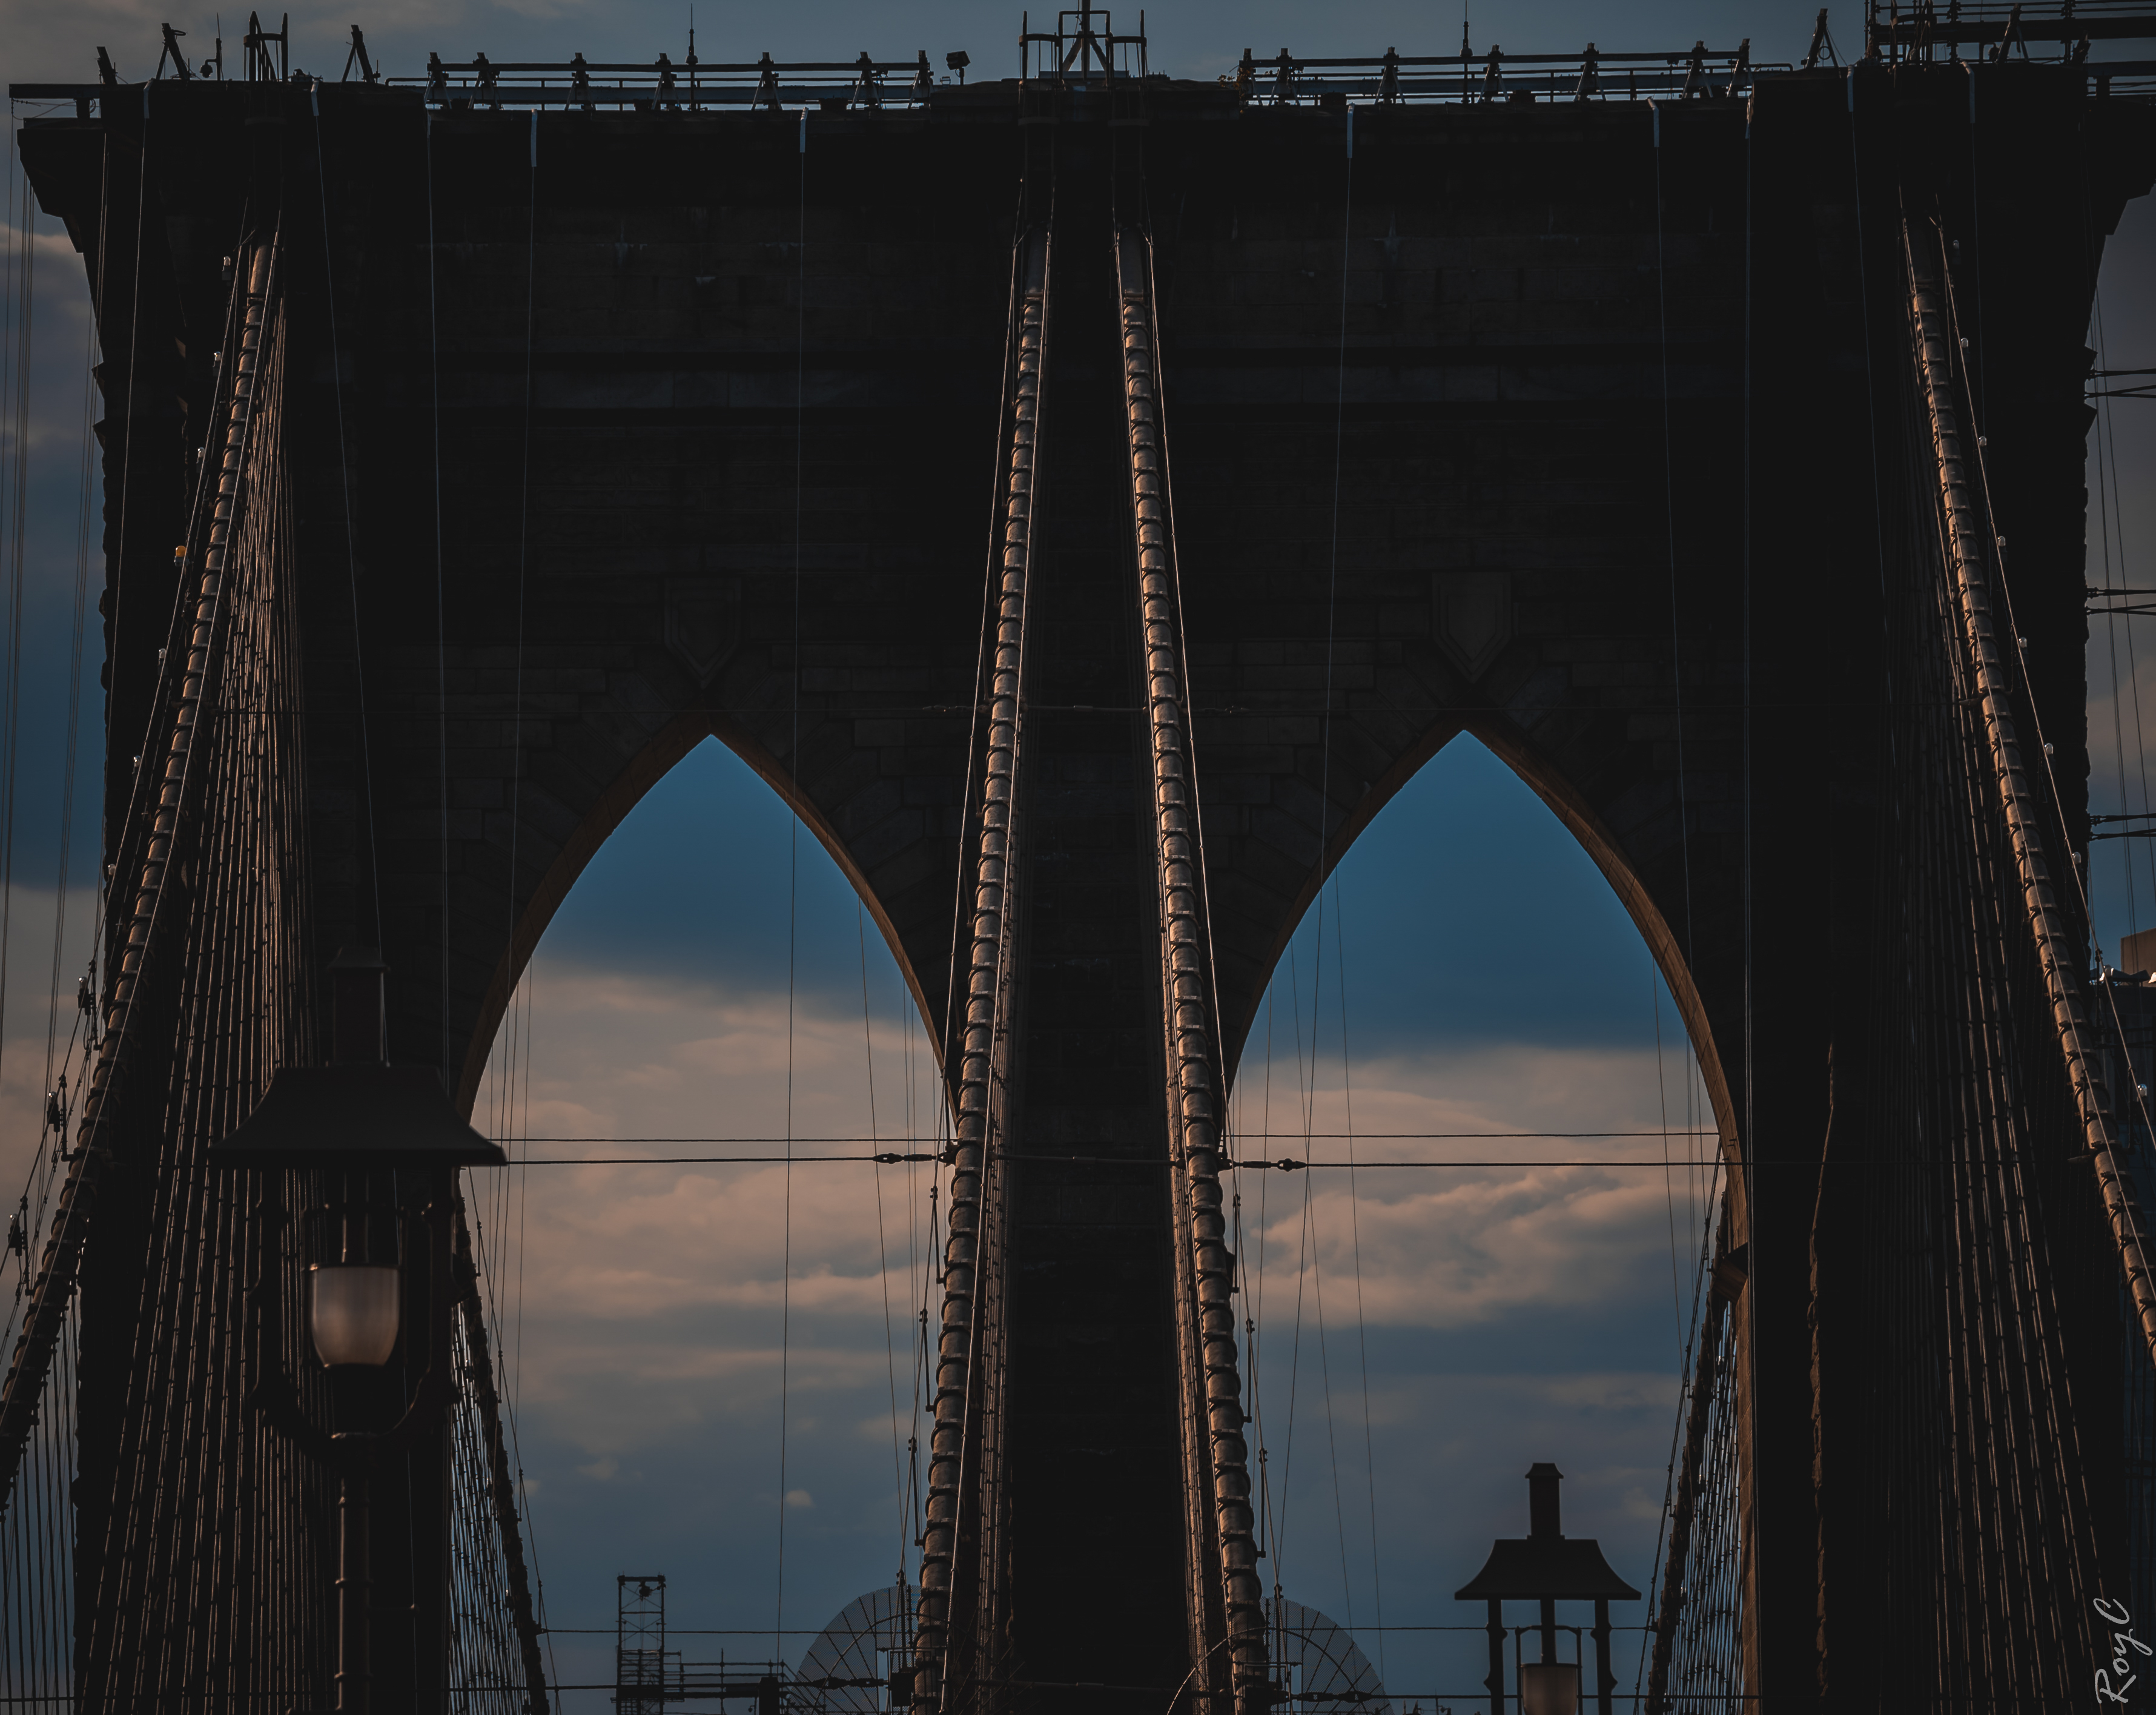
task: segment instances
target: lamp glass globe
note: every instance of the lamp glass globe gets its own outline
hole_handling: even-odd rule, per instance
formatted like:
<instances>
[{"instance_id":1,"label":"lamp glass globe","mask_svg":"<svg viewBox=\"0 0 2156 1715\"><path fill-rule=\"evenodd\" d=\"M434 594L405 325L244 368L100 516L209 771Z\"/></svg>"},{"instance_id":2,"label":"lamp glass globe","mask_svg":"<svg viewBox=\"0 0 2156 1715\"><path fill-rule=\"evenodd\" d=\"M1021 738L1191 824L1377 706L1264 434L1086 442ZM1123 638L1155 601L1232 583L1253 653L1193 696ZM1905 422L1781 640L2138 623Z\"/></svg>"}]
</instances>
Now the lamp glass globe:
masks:
<instances>
[{"instance_id":1,"label":"lamp glass globe","mask_svg":"<svg viewBox=\"0 0 2156 1715\"><path fill-rule=\"evenodd\" d=\"M326 1366L360 1365L378 1367L388 1363L397 1343L401 1319L400 1273L394 1266L358 1264L316 1264L311 1270L311 1332L318 1354Z\"/></svg>"},{"instance_id":2,"label":"lamp glass globe","mask_svg":"<svg viewBox=\"0 0 2156 1715\"><path fill-rule=\"evenodd\" d=\"M1522 1664L1520 1708L1522 1715L1578 1715L1580 1700L1580 1676L1577 1663L1543 1663Z\"/></svg>"}]
</instances>

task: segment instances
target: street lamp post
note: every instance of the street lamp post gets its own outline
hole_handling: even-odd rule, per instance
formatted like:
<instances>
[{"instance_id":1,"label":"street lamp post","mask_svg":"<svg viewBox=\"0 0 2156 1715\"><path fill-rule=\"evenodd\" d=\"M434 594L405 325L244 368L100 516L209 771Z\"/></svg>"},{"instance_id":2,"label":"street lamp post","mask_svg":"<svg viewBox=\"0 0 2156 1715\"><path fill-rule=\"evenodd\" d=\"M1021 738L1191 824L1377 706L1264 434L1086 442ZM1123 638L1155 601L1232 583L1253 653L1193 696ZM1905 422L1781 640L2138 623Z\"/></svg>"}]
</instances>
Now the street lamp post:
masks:
<instances>
[{"instance_id":1,"label":"street lamp post","mask_svg":"<svg viewBox=\"0 0 2156 1715\"><path fill-rule=\"evenodd\" d=\"M459 1168L506 1165L502 1152L456 1115L432 1068L392 1065L385 1056L382 962L371 949L341 952L331 964L333 1058L328 1066L280 1068L250 1117L208 1152L213 1165L305 1174L315 1192L301 1219L302 1256L311 1251L306 1312L312 1345L345 1403L357 1405L400 1348L424 1356L424 1371L408 1400L399 1388L391 1426L324 1430L306 1415L291 1379L276 1360L283 1307L268 1269L261 1297L264 1362L249 1397L272 1425L340 1476L336 1707L341 1715L367 1715L372 1701L370 1478L377 1458L437 1434L454 1390L451 1350L453 1200ZM412 1327L406 1326L406 1302L415 1301Z\"/></svg>"},{"instance_id":2,"label":"street lamp post","mask_svg":"<svg viewBox=\"0 0 2156 1715\"><path fill-rule=\"evenodd\" d=\"M1557 1659L1557 1601L1591 1599L1594 1605L1597 1715L1609 1715L1615 1677L1610 1661L1609 1601L1638 1599L1640 1595L1613 1572L1594 1539L1565 1538L1561 1532L1558 1486L1563 1475L1553 1463L1539 1462L1529 1469L1530 1532L1524 1539L1497 1539L1482 1569L1456 1594L1456 1599L1487 1601L1490 1671L1487 1679L1492 1715L1503 1715L1506 1699L1502 1605L1507 1599L1535 1601L1539 1607L1540 1661L1520 1666L1517 1704L1521 1715L1577 1715L1582 1703L1578 1661L1563 1663Z\"/></svg>"}]
</instances>

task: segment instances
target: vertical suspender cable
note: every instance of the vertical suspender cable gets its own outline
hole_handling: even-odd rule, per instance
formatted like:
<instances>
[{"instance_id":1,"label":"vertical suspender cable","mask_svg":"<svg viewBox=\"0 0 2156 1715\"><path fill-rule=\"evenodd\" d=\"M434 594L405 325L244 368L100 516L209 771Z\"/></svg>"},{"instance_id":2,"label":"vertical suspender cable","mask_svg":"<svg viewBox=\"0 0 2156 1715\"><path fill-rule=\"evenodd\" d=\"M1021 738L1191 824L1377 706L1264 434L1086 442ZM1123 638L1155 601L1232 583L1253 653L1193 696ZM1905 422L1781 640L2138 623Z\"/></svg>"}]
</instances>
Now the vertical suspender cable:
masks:
<instances>
[{"instance_id":1,"label":"vertical suspender cable","mask_svg":"<svg viewBox=\"0 0 2156 1715\"><path fill-rule=\"evenodd\" d=\"M1667 1556L1658 1567L1664 1579L1655 1621L1651 1667L1644 1657L1641 1670L1649 1673L1649 1709L1657 1708L1683 1605L1682 1590L1712 1402L1701 1390L1712 1388L1715 1372L1711 1348L1720 1338L1722 1297L1709 1297L1704 1325L1696 1325L1690 1338L1701 1343L1696 1373L1690 1348L1684 1348L1683 1365L1692 1374L1680 1457L1675 1441L1666 1507L1670 1522L1665 1538ZM1672 670L1681 855L1685 904L1684 954L1688 963L1692 954L1691 897L1686 767L1671 401L1661 103L1650 101L1650 143L1655 170L1656 265ZM1747 1103L1742 1148L1749 1153L1751 1130L1749 1097L1750 890L1749 743L1750 268L1751 264L1750 148L1751 104L1748 101L1746 121L1747 178L1746 244L1743 583L1745 685L1742 711L1745 790L1743 816ZM1707 1226L1715 1225L1710 1187ZM1752 1188L1748 1171L1744 1180L1748 1212ZM1696 1289L1693 1315L1702 1314ZM1703 1239L1702 1268L1707 1258Z\"/></svg>"},{"instance_id":2,"label":"vertical suspender cable","mask_svg":"<svg viewBox=\"0 0 2156 1715\"><path fill-rule=\"evenodd\" d=\"M1333 701L1341 496L1344 454L1345 364L1353 209L1354 107L1351 103L1344 113L1342 261L1337 340L1335 439L1329 531L1323 686L1320 727L1320 792L1317 803L1318 843L1313 942L1312 1013L1307 1077L1304 1077L1297 999L1297 1068L1302 1097L1306 1155L1311 1145L1322 1030L1322 983L1323 957L1324 882L1329 866L1331 752ZM1286 1518L1286 1487L1291 1468L1296 1384L1298 1374L1304 1269L1299 1267L1294 1343L1291 1348L1289 1425L1283 1463L1282 1537ZM1312 1187L1305 1184L1302 1230L1304 1259L1312 1274L1319 1266L1312 1242L1315 1224ZM1325 1355L1321 1285L1317 1291L1319 1355ZM1331 1424L1329 1379L1325 1394L1329 1431ZM1343 1588L1346 1576L1342 1535ZM1336 1518L1338 1514L1336 1470Z\"/></svg>"},{"instance_id":3,"label":"vertical suspender cable","mask_svg":"<svg viewBox=\"0 0 2156 1715\"><path fill-rule=\"evenodd\" d=\"M1353 182L1353 105L1346 109L1340 309L1337 326L1335 439L1329 535L1325 655L1321 727L1317 855L1310 1072L1305 1088L1305 1126L1307 1132L1312 1122L1321 1020L1324 882L1329 866L1331 741L1335 656L1341 490L1344 454L1345 358Z\"/></svg>"},{"instance_id":4,"label":"vertical suspender cable","mask_svg":"<svg viewBox=\"0 0 2156 1715\"><path fill-rule=\"evenodd\" d=\"M4 745L4 757L0 759L0 1052L5 1051L4 1023L12 908L13 841L20 735L20 679L25 521L27 510L29 373L34 292L35 229L27 173L23 179L21 254L16 317L14 457L13 510L8 544L6 662L4 672L4 715L0 716L0 745Z\"/></svg>"},{"instance_id":5,"label":"vertical suspender cable","mask_svg":"<svg viewBox=\"0 0 2156 1715\"><path fill-rule=\"evenodd\" d=\"M56 1486L51 1467L51 1424L34 1451L35 1475L0 1521L8 1561L0 1634L7 1646L0 1661L0 1685L12 1701L23 1693L47 1690L60 1628L54 1598L64 1556L53 1553L51 1523ZM27 432L28 379L27 366L15 363L18 343L10 339L0 357L0 396L12 399L15 457L0 516L19 518L27 501L23 456ZM27 173L18 194L15 175L17 127L11 123L6 211L7 280L11 286L20 275L13 255L18 234L26 252L35 244ZM57 932L49 1016L44 1088L50 1089L57 1009L59 962ZM10 1231L10 1245L28 1243L31 1227L27 1194ZM86 375L84 422L86 459L89 381ZM8 306L10 321L18 308L11 292ZM64 922L64 873L59 917ZM18 1276L17 1299L27 1281ZM26 360L27 341L19 347Z\"/></svg>"},{"instance_id":6,"label":"vertical suspender cable","mask_svg":"<svg viewBox=\"0 0 2156 1715\"><path fill-rule=\"evenodd\" d=\"M508 897L511 902L511 957L514 957L516 880L520 841L523 701L530 525L530 472L533 410L536 331L536 230L537 176L539 160L539 112L536 108L529 113L526 330L521 455L517 626ZM510 1368L511 1393L521 1379L523 1286L529 1178L528 1168L516 1178L516 1205L515 1363ZM525 1006L525 1032L511 1074L503 1111L512 1142L516 1131L516 1076L519 1068L529 1081L529 994ZM520 1040L512 1024L512 1041Z\"/></svg>"},{"instance_id":7,"label":"vertical suspender cable","mask_svg":"<svg viewBox=\"0 0 2156 1715\"><path fill-rule=\"evenodd\" d=\"M442 497L439 311L432 108L422 109L424 126L434 509L437 640L438 804L439 837L439 942L440 1074L445 1087L455 1088L451 1058L450 988L449 826L447 728L445 583ZM408 1558L416 1576L416 1543L412 1538L413 1522L407 1513ZM413 1635L414 1664L418 1659L416 1629ZM404 1456L408 1474L411 1455Z\"/></svg>"},{"instance_id":8,"label":"vertical suspender cable","mask_svg":"<svg viewBox=\"0 0 2156 1715\"><path fill-rule=\"evenodd\" d=\"M375 944L379 947L382 932L371 749L357 573L356 546L341 388L341 352L337 326L331 231L327 206L325 146L320 114L320 80L311 91L311 110L314 119L323 243L324 270L334 405L338 441L339 470L353 638L353 667L361 753L362 790L365 793L371 896L374 909Z\"/></svg>"},{"instance_id":9,"label":"vertical suspender cable","mask_svg":"<svg viewBox=\"0 0 2156 1715\"><path fill-rule=\"evenodd\" d=\"M98 266L90 314L85 319L83 420L74 600L63 808L62 846L54 934L53 982L57 1001L64 951L67 908L67 875L71 866L72 829L78 749L81 667L93 509L93 480L97 456L91 423L100 321L104 303L110 186L111 141L109 130L101 142ZM90 973L98 969L96 937L105 896L101 851L93 895ZM77 1028L90 1025L91 1038L85 1050L94 1048L95 1014L78 1015ZM56 1148L64 1147L64 1119L56 1131ZM49 1042L46 1087L52 1087L51 1049ZM85 999L95 978L85 977ZM72 1058L72 1035L68 1056Z\"/></svg>"},{"instance_id":10,"label":"vertical suspender cable","mask_svg":"<svg viewBox=\"0 0 2156 1715\"><path fill-rule=\"evenodd\" d=\"M1688 963L1692 956L1691 897L1680 616L1674 495L1674 462L1671 420L1661 103L1649 102L1656 185L1656 269L1661 378L1661 411L1671 617L1672 694L1675 712L1680 855L1683 869L1686 911L1685 951Z\"/></svg>"},{"instance_id":11,"label":"vertical suspender cable","mask_svg":"<svg viewBox=\"0 0 2156 1715\"><path fill-rule=\"evenodd\" d=\"M536 230L540 114L535 110L530 114L527 252L526 344L520 515L516 716L511 826L510 894L513 907L521 816L523 691L536 314ZM544 1715L549 1702L538 1639L543 1623L543 1585L533 1594L539 1580L536 1541L528 1583L507 1449L502 1430L503 1411L497 1408L490 1422L482 1421L488 1439L493 1486L502 1500L505 1552L508 1554L512 1613L518 1631L531 1715ZM511 1371L507 1416L514 1436L516 1386L521 1380L525 1217L528 1205L528 1168L518 1189L516 1363ZM524 1005L525 1034L519 1060L525 1083L524 1118L528 1132L529 1031L534 995L526 985ZM516 1086L512 1081L505 1108L515 1132Z\"/></svg>"},{"instance_id":12,"label":"vertical suspender cable","mask_svg":"<svg viewBox=\"0 0 2156 1715\"><path fill-rule=\"evenodd\" d=\"M1337 872L1333 881L1336 977L1336 990L1340 1012L1342 1091L1348 1163L1348 1197L1362 1401L1365 1434L1366 1485L1379 1682L1386 1674L1385 1629L1383 1615L1381 1567L1378 1554L1378 1515L1375 1497L1374 1444L1370 1406L1366 1324L1359 1235L1359 1209L1344 949L1344 915Z\"/></svg>"},{"instance_id":13,"label":"vertical suspender cable","mask_svg":"<svg viewBox=\"0 0 2156 1715\"><path fill-rule=\"evenodd\" d=\"M786 1050L785 1163L783 1199L781 1389L779 1405L778 1502L773 1657L782 1653L785 1565L788 1385L790 1379L790 1264L796 959L798 923L798 809L789 803L788 973ZM799 117L798 157L797 341L793 552L793 634L788 774L797 800L799 793L799 737L801 674L801 599L805 358L806 155L808 110L804 105Z\"/></svg>"},{"instance_id":14,"label":"vertical suspender cable","mask_svg":"<svg viewBox=\"0 0 2156 1715\"><path fill-rule=\"evenodd\" d=\"M902 1584L904 1574L905 1503L903 1468L899 1444L894 1329L891 1316L888 1277L889 1261L881 1185L881 1163L872 1163L872 1186L877 1220L879 1275L886 1344L886 1364L894 1466L894 1494L900 1509L899 1579ZM874 1070L873 1036L865 952L865 906L856 896L857 940L863 1009L865 1055L868 1091L870 1146L872 1153L881 1153Z\"/></svg>"},{"instance_id":15,"label":"vertical suspender cable","mask_svg":"<svg viewBox=\"0 0 2156 1715\"><path fill-rule=\"evenodd\" d=\"M1972 270L1975 284L1976 347L1979 354L1985 352L1981 261L1981 177L1979 166L1976 63L1965 61L1964 65L1968 90ZM1979 384L1972 401L1974 429L1980 434L1984 426L1988 364L1977 377Z\"/></svg>"},{"instance_id":16,"label":"vertical suspender cable","mask_svg":"<svg viewBox=\"0 0 2156 1715\"><path fill-rule=\"evenodd\" d=\"M1289 1401L1281 1477L1281 1492L1273 1540L1276 1611L1280 1599L1292 1498L1291 1479L1296 1416L1299 1400L1300 1348L1305 1295L1311 1271L1312 1179L1303 1180L1301 1207L1298 1219L1298 1259L1290 1358ZM1305 1077L1299 1002L1299 966L1293 938L1288 943L1291 1015L1297 1076L1297 1104L1301 1117L1306 1160L1314 1156L1312 1101ZM1313 1031L1312 1065L1317 1060Z\"/></svg>"},{"instance_id":17,"label":"vertical suspender cable","mask_svg":"<svg viewBox=\"0 0 2156 1715\"><path fill-rule=\"evenodd\" d=\"M528 1565L516 1501L517 1483L511 1452L516 1436L511 1339L521 1352L523 1200L505 1179L496 1187L497 1240L490 1250L480 1224L475 1255L460 1192L454 1212L460 1299L495 1527L501 1539L511 1610L526 1683L526 1707L542 1712L548 1703L542 1648L544 1589L538 1578L535 1543ZM506 894L511 962L515 957L516 855L521 823L522 704L536 287L536 203L538 160L538 113L528 114L526 343L521 477L509 882ZM496 1128L514 1150L517 1076L521 1068L528 1106L530 994L525 980L513 984L508 1009L510 1045ZM493 1283L492 1342L502 1365L499 1386L488 1350L487 1305L480 1291L483 1274ZM508 1214L514 1196L518 1223L515 1287L509 1286ZM513 1296L518 1305L516 1322L508 1322L502 1302Z\"/></svg>"},{"instance_id":18,"label":"vertical suspender cable","mask_svg":"<svg viewBox=\"0 0 2156 1715\"><path fill-rule=\"evenodd\" d=\"M59 1055L57 1031L69 907L82 665L92 511L94 440L91 424L95 355L96 322L95 315L86 317L74 580L62 782L59 853L57 870L47 1040L43 1088L55 1089L55 1060ZM72 1035L59 1071L63 1080L73 1059ZM59 1145L64 1148L64 1118L55 1129Z\"/></svg>"},{"instance_id":19,"label":"vertical suspender cable","mask_svg":"<svg viewBox=\"0 0 2156 1715\"><path fill-rule=\"evenodd\" d=\"M446 689L446 634L442 501L439 319L433 149L433 110L424 109L432 420L438 680L438 768L440 871L440 984L441 1071L445 1087L454 1088L450 1058L449 984L449 849Z\"/></svg>"},{"instance_id":20,"label":"vertical suspender cable","mask_svg":"<svg viewBox=\"0 0 2156 1715\"><path fill-rule=\"evenodd\" d=\"M119 659L129 589L126 570L136 422L136 365L141 320L142 244L149 173L148 148L153 81L142 87L142 133L136 157L136 215L129 302L130 321L128 352L123 388L124 398L119 518L116 549L110 560L108 577L112 609L109 628L109 659ZM107 767L112 763L110 697L105 702ZM117 844L117 830L105 829L100 850L110 853ZM102 327L106 306L101 300L95 308ZM108 968L107 983L116 980L117 972ZM138 773L136 784L138 796L141 778ZM140 735L146 745L150 735ZM100 253L100 275L105 261Z\"/></svg>"},{"instance_id":21,"label":"vertical suspender cable","mask_svg":"<svg viewBox=\"0 0 2156 1715\"><path fill-rule=\"evenodd\" d=\"M1743 1111L1741 1159L1747 1218L1748 1273L1753 1283L1761 1279L1760 1238L1757 1218L1753 983L1754 972L1753 768L1752 412L1753 159L1751 132L1756 93L1748 97L1745 128L1745 194L1741 539L1742 729L1741 732ZM1750 1394L1749 1451L1756 1497L1760 1471L1758 1360L1760 1290L1755 1286L1741 1295L1745 1356L1743 1379ZM1756 1602L1748 1604L1743 1628L1753 1640L1748 1671L1757 1677L1753 1691L1765 1682L1763 1626ZM1755 1505L1743 1515L1743 1552L1756 1580L1762 1559L1759 1538L1760 1509Z\"/></svg>"},{"instance_id":22,"label":"vertical suspender cable","mask_svg":"<svg viewBox=\"0 0 2156 1715\"><path fill-rule=\"evenodd\" d=\"M1250 1415L1257 1431L1259 1467L1254 1493L1254 1530L1262 1553L1269 1542L1274 1565L1272 1612L1278 1613L1281 1594L1280 1547L1266 1478L1267 1443L1262 1414L1262 1363L1265 1291L1266 1275L1270 1174L1260 1178L1260 1206L1255 1227L1257 1253L1255 1282L1245 1302L1244 1330L1250 1343ZM1260 1105L1260 1135L1270 1137L1270 1101L1273 1055L1272 1027L1276 978L1268 982L1265 992L1265 1061Z\"/></svg>"}]
</instances>

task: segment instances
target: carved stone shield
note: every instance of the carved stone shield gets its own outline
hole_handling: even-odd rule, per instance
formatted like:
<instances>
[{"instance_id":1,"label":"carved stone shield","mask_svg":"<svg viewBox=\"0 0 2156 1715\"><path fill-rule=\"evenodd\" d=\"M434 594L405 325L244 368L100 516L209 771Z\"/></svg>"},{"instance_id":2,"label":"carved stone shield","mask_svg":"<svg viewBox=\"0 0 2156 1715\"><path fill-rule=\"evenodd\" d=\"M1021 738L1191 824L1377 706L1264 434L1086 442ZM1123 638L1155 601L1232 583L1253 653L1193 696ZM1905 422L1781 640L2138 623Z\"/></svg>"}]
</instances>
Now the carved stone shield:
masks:
<instances>
[{"instance_id":1,"label":"carved stone shield","mask_svg":"<svg viewBox=\"0 0 2156 1715\"><path fill-rule=\"evenodd\" d=\"M740 640L742 593L738 579L716 577L688 577L667 579L665 585L665 637L667 645L696 675L700 685L706 685L733 653Z\"/></svg>"},{"instance_id":2,"label":"carved stone shield","mask_svg":"<svg viewBox=\"0 0 2156 1715\"><path fill-rule=\"evenodd\" d=\"M1512 582L1508 573L1438 573L1433 578L1433 635L1445 654L1469 680L1478 680L1488 670L1512 635Z\"/></svg>"}]
</instances>

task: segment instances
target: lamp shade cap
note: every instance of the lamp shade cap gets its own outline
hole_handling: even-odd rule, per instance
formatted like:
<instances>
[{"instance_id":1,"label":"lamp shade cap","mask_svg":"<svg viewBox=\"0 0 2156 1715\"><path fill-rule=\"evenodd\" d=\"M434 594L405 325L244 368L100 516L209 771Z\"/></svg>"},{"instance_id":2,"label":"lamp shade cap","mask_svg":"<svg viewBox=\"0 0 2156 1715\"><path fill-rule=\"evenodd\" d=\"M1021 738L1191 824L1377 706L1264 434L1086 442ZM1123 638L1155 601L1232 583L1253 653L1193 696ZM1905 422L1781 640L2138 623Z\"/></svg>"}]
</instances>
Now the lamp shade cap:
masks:
<instances>
[{"instance_id":1,"label":"lamp shade cap","mask_svg":"<svg viewBox=\"0 0 2156 1715\"><path fill-rule=\"evenodd\" d=\"M1496 1540L1483 1568L1470 1583L1456 1592L1456 1599L1638 1599L1640 1593L1628 1584L1609 1567L1595 1538L1533 1538Z\"/></svg>"},{"instance_id":2,"label":"lamp shade cap","mask_svg":"<svg viewBox=\"0 0 2156 1715\"><path fill-rule=\"evenodd\" d=\"M344 1064L324 1067L282 1067L250 1117L236 1130L209 1148L211 1163L229 1168L446 1168L506 1165L502 1151L456 1114L434 1071L426 1066Z\"/></svg>"}]
</instances>

